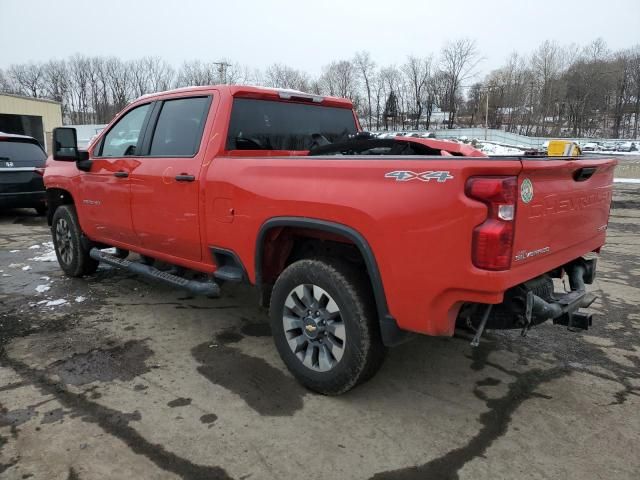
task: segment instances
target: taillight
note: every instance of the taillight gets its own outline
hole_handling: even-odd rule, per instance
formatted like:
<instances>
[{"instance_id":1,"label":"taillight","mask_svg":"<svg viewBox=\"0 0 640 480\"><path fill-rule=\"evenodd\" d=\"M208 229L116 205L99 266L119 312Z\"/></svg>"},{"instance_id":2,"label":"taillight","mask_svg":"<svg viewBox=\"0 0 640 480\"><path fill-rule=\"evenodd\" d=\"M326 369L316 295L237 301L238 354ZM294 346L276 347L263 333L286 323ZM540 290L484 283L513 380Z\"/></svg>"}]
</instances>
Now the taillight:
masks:
<instances>
[{"instance_id":1,"label":"taillight","mask_svg":"<svg viewBox=\"0 0 640 480\"><path fill-rule=\"evenodd\" d=\"M466 184L465 192L468 197L486 203L488 211L487 220L473 229L472 252L472 260L474 265L479 268L489 270L506 270L510 268L511 264L514 235L514 223L516 206L517 184L517 177L470 177Z\"/></svg>"}]
</instances>

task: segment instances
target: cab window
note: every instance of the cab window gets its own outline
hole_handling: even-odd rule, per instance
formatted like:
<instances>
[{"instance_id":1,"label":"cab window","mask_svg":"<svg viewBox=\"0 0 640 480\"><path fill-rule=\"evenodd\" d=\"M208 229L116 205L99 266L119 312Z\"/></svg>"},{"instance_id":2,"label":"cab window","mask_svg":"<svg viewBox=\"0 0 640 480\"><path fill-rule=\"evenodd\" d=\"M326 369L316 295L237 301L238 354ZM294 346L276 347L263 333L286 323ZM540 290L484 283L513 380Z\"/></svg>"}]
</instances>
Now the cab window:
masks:
<instances>
[{"instance_id":1,"label":"cab window","mask_svg":"<svg viewBox=\"0 0 640 480\"><path fill-rule=\"evenodd\" d=\"M156 157L191 157L198 151L210 101L210 97L195 97L193 98L184 98L164 101L156 124L150 149L149 156Z\"/></svg>"},{"instance_id":2,"label":"cab window","mask_svg":"<svg viewBox=\"0 0 640 480\"><path fill-rule=\"evenodd\" d=\"M357 133L357 125L351 109L318 105L245 98L234 98L226 146L226 150L309 150L313 145L316 137L323 137L328 142L333 143L348 139L349 135Z\"/></svg>"},{"instance_id":3,"label":"cab window","mask_svg":"<svg viewBox=\"0 0 640 480\"><path fill-rule=\"evenodd\" d=\"M143 125L150 108L150 104L145 104L127 112L110 130L103 139L100 156L105 157L117 157L132 156L137 154L136 150L140 139Z\"/></svg>"}]
</instances>

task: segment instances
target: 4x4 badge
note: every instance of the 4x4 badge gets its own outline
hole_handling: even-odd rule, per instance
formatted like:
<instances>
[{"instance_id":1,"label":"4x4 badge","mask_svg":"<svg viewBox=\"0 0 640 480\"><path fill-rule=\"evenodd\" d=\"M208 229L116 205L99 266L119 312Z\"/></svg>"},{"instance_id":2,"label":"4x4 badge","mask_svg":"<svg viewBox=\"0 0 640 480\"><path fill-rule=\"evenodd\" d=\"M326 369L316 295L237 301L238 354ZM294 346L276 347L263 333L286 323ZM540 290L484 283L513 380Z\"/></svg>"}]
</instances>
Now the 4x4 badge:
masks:
<instances>
[{"instance_id":1,"label":"4x4 badge","mask_svg":"<svg viewBox=\"0 0 640 480\"><path fill-rule=\"evenodd\" d=\"M525 204L530 202L533 198L534 194L532 182L527 178L525 178L522 183L520 188L521 198Z\"/></svg>"},{"instance_id":2,"label":"4x4 badge","mask_svg":"<svg viewBox=\"0 0 640 480\"><path fill-rule=\"evenodd\" d=\"M385 174L385 178L393 178L397 181L402 182L413 180L419 180L424 182L428 182L431 180L435 180L439 183L443 183L454 178L449 171L432 171L418 172L418 173L410 171L393 171Z\"/></svg>"}]
</instances>

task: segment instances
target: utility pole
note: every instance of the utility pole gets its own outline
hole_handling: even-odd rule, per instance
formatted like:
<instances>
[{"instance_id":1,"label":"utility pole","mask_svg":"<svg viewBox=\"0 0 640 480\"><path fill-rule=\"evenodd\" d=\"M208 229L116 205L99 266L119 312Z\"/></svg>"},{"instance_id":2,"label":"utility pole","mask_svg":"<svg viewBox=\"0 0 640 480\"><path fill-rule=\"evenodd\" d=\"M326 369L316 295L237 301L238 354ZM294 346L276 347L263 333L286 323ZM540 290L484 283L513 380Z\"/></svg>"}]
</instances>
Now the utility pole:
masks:
<instances>
[{"instance_id":1,"label":"utility pole","mask_svg":"<svg viewBox=\"0 0 640 480\"><path fill-rule=\"evenodd\" d=\"M486 96L485 113L485 131L484 140L486 141L488 138L488 119L489 99L490 88L491 87L487 86Z\"/></svg>"},{"instance_id":2,"label":"utility pole","mask_svg":"<svg viewBox=\"0 0 640 480\"><path fill-rule=\"evenodd\" d=\"M213 62L213 64L218 66L218 70L220 81L224 84L228 83L227 82L226 73L226 68L231 66L231 64L221 61L223 62Z\"/></svg>"}]
</instances>

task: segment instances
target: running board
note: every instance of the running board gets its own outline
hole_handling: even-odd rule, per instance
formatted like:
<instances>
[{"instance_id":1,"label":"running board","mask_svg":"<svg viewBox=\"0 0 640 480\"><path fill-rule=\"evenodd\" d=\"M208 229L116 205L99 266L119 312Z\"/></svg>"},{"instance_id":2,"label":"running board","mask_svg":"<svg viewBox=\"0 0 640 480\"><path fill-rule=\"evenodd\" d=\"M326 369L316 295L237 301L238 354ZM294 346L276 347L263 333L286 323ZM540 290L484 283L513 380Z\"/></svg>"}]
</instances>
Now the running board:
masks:
<instances>
[{"instance_id":1,"label":"running board","mask_svg":"<svg viewBox=\"0 0 640 480\"><path fill-rule=\"evenodd\" d=\"M94 260L108 264L112 266L124 269L136 274L152 279L160 281L175 287L185 289L194 294L207 296L211 298L216 298L220 296L220 288L217 283L210 281L204 281L190 280L158 269L152 266L119 258L95 248L90 249L90 255Z\"/></svg>"},{"instance_id":2,"label":"running board","mask_svg":"<svg viewBox=\"0 0 640 480\"><path fill-rule=\"evenodd\" d=\"M244 273L242 269L229 265L224 265L226 266L219 267L213 274L216 279L224 281L235 282L241 282L244 278Z\"/></svg>"}]
</instances>

